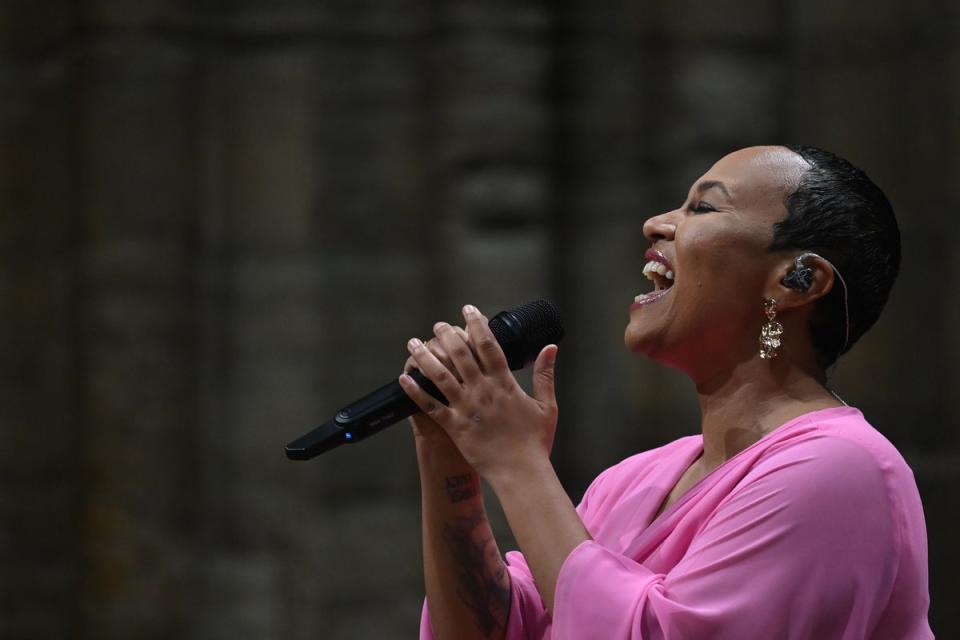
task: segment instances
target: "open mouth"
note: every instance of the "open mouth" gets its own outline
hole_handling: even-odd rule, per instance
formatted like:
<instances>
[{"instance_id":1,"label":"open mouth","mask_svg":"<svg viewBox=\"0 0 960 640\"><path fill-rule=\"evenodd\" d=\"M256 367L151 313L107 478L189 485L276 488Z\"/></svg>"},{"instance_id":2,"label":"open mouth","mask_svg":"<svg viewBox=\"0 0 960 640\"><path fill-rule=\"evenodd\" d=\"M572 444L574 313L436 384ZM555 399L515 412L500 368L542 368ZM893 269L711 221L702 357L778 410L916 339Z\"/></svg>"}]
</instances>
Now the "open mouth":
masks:
<instances>
[{"instance_id":1,"label":"open mouth","mask_svg":"<svg viewBox=\"0 0 960 640\"><path fill-rule=\"evenodd\" d=\"M633 307L651 302L665 296L676 280L672 265L663 254L650 248L645 254L647 261L643 269L643 275L653 282L654 287L653 291L636 295Z\"/></svg>"}]
</instances>

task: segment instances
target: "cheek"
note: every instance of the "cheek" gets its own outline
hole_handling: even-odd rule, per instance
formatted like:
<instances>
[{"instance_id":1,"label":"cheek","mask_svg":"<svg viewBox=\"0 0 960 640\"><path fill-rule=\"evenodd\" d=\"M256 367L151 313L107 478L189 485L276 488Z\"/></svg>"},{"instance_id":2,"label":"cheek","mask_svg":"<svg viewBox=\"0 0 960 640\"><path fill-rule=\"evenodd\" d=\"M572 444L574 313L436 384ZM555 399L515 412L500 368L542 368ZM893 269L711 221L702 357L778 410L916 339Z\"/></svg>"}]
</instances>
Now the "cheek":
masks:
<instances>
[{"instance_id":1,"label":"cheek","mask_svg":"<svg viewBox=\"0 0 960 640\"><path fill-rule=\"evenodd\" d=\"M678 246L678 254L681 259L682 274L688 275L683 279L700 290L705 286L718 286L721 282L729 279L724 276L738 259L736 252L732 250L731 238L724 234L708 229L698 229L685 237L682 245Z\"/></svg>"},{"instance_id":2,"label":"cheek","mask_svg":"<svg viewBox=\"0 0 960 640\"><path fill-rule=\"evenodd\" d=\"M755 289L762 288L762 267L757 258L762 248L754 238L740 230L703 225L684 236L682 244L678 242L678 255L683 270L678 280L682 279L686 287L696 290L701 297L713 299L714 304L718 295L728 301L749 296Z\"/></svg>"}]
</instances>

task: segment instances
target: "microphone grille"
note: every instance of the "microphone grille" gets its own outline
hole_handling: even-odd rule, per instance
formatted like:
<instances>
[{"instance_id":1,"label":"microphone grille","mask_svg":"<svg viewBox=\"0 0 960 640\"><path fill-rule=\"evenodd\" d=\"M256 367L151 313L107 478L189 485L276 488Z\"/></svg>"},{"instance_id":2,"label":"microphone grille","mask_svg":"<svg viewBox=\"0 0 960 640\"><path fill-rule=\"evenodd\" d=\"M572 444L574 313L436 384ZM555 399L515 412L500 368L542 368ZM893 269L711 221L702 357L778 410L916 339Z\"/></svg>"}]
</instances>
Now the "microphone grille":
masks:
<instances>
[{"instance_id":1,"label":"microphone grille","mask_svg":"<svg viewBox=\"0 0 960 640\"><path fill-rule=\"evenodd\" d=\"M563 338L564 332L562 320L558 309L550 301L540 299L522 304L508 311L515 317L522 328L522 332L525 336L528 344L538 345L540 349L548 344L556 344Z\"/></svg>"},{"instance_id":2,"label":"microphone grille","mask_svg":"<svg viewBox=\"0 0 960 640\"><path fill-rule=\"evenodd\" d=\"M536 300L497 314L489 323L490 329L501 346L511 369L515 370L523 368L533 362L544 346L557 343L562 339L564 331L559 312L553 304L544 300Z\"/></svg>"}]
</instances>

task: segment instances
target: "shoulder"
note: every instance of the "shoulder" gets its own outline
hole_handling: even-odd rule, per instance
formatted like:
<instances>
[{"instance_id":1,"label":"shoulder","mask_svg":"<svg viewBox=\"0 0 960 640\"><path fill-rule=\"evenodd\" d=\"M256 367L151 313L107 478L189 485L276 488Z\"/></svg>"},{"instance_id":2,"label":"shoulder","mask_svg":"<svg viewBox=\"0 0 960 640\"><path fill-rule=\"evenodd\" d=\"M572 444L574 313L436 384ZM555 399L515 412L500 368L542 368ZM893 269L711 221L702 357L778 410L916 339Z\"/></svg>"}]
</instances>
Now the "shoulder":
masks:
<instances>
[{"instance_id":1,"label":"shoulder","mask_svg":"<svg viewBox=\"0 0 960 640\"><path fill-rule=\"evenodd\" d=\"M781 435L774 434L773 440L758 457L741 483L742 490L776 491L781 497L786 516L793 518L801 528L813 528L828 521L834 530L846 529L850 532L869 532L874 540L885 541L885 547L899 548L904 528L923 527L922 512L913 474L903 457L890 442L870 425L858 410L849 408L810 413Z\"/></svg>"},{"instance_id":2,"label":"shoulder","mask_svg":"<svg viewBox=\"0 0 960 640\"><path fill-rule=\"evenodd\" d=\"M713 566L736 565L753 581L777 584L794 608L822 611L821 620L854 614L874 621L886 611L911 620L926 613L926 561L924 527L915 485L908 466L893 446L869 424L857 410L818 411L784 425L744 452L727 473L732 485L717 484L719 503L699 526L686 555Z\"/></svg>"},{"instance_id":3,"label":"shoulder","mask_svg":"<svg viewBox=\"0 0 960 640\"><path fill-rule=\"evenodd\" d=\"M795 467L804 468L804 474L811 483L816 484L818 480L836 485L841 484L862 488L865 483L885 492L895 492L906 486L915 486L912 472L900 452L866 420L860 411L851 406L814 412L803 416L787 427L782 434L772 433L770 442L751 470L754 477Z\"/></svg>"}]
</instances>

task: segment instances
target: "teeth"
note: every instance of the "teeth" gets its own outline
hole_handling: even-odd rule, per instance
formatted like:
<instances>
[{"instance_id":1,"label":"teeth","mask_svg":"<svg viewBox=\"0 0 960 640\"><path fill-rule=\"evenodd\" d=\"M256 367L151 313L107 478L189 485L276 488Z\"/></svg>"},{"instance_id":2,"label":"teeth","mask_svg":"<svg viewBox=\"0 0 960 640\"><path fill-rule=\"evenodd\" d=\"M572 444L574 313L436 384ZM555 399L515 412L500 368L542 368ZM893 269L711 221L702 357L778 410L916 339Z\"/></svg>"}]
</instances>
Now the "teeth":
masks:
<instances>
[{"instance_id":1,"label":"teeth","mask_svg":"<svg viewBox=\"0 0 960 640\"><path fill-rule=\"evenodd\" d=\"M651 280L654 279L652 275L654 273L665 277L669 280L674 280L674 273L665 265L657 261L649 261L643 268L642 272L644 276Z\"/></svg>"},{"instance_id":2,"label":"teeth","mask_svg":"<svg viewBox=\"0 0 960 640\"><path fill-rule=\"evenodd\" d=\"M658 298L666 294L670 290L666 289L662 289L647 293L642 293L635 296L635 302L637 303L646 301L651 299Z\"/></svg>"}]
</instances>

